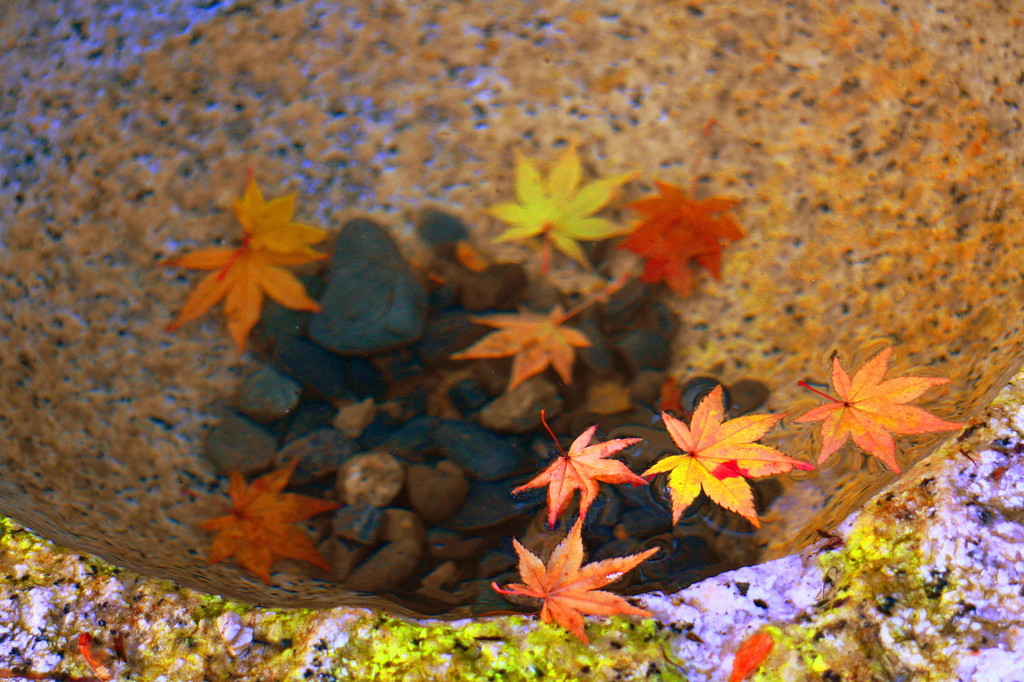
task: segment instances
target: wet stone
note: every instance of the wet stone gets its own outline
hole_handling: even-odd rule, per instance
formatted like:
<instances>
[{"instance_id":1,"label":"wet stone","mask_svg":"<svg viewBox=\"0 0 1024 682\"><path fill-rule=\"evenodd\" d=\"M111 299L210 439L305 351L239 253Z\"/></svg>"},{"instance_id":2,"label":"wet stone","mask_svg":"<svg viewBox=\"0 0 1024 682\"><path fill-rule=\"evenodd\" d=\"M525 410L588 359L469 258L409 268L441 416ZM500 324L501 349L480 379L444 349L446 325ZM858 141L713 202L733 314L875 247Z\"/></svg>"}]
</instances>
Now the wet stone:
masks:
<instances>
[{"instance_id":1,"label":"wet stone","mask_svg":"<svg viewBox=\"0 0 1024 682\"><path fill-rule=\"evenodd\" d=\"M632 279L610 297L603 307L605 324L611 333L618 333L626 330L634 321L649 298L649 286L637 280Z\"/></svg>"},{"instance_id":2,"label":"wet stone","mask_svg":"<svg viewBox=\"0 0 1024 682\"><path fill-rule=\"evenodd\" d=\"M684 571L701 570L715 563L717 559L705 539L699 536L689 535L678 537L670 535L662 535L651 538L644 544L646 548L657 546L661 550L639 566L644 580L663 580Z\"/></svg>"},{"instance_id":3,"label":"wet stone","mask_svg":"<svg viewBox=\"0 0 1024 682\"><path fill-rule=\"evenodd\" d=\"M617 532L632 537L646 537L669 530L672 525L671 513L659 506L634 507L623 512L616 527Z\"/></svg>"},{"instance_id":4,"label":"wet stone","mask_svg":"<svg viewBox=\"0 0 1024 682\"><path fill-rule=\"evenodd\" d=\"M577 354L586 367L598 374L606 374L612 370L614 360L612 350L604 336L594 322L589 320L575 325L578 330L584 333L592 345L577 349Z\"/></svg>"},{"instance_id":5,"label":"wet stone","mask_svg":"<svg viewBox=\"0 0 1024 682\"><path fill-rule=\"evenodd\" d=\"M380 448L406 460L420 461L422 452L433 445L433 434L440 421L437 417L426 415L419 415L388 434L380 441Z\"/></svg>"},{"instance_id":6,"label":"wet stone","mask_svg":"<svg viewBox=\"0 0 1024 682\"><path fill-rule=\"evenodd\" d=\"M506 392L486 405L476 416L480 424L489 429L503 433L525 433L540 428L540 414L543 409L550 417L559 414L562 408L562 400L556 387L549 381L538 375L525 381L515 388Z\"/></svg>"},{"instance_id":7,"label":"wet stone","mask_svg":"<svg viewBox=\"0 0 1024 682\"><path fill-rule=\"evenodd\" d=\"M510 491L515 487L527 481L530 477L518 477L514 479L508 479L494 482L476 481L471 483L469 492L457 513L440 525L444 528L462 533L473 532L513 520L528 515L532 515L543 503L543 495L529 494L513 496Z\"/></svg>"},{"instance_id":8,"label":"wet stone","mask_svg":"<svg viewBox=\"0 0 1024 682\"><path fill-rule=\"evenodd\" d=\"M293 410L298 404L301 388L299 383L271 367L263 367L250 374L243 382L240 388L238 403L239 410L257 422L266 423L282 418Z\"/></svg>"},{"instance_id":9,"label":"wet stone","mask_svg":"<svg viewBox=\"0 0 1024 682\"><path fill-rule=\"evenodd\" d=\"M332 535L321 541L316 547L330 567L326 571L312 566L308 569L314 578L336 582L343 582L351 573L356 564L366 555L366 548L337 536Z\"/></svg>"},{"instance_id":10,"label":"wet stone","mask_svg":"<svg viewBox=\"0 0 1024 682\"><path fill-rule=\"evenodd\" d=\"M518 563L517 559L513 553L499 549L487 551L481 558L479 562L478 573L481 578L492 576L502 573L511 569Z\"/></svg>"},{"instance_id":11,"label":"wet stone","mask_svg":"<svg viewBox=\"0 0 1024 682\"><path fill-rule=\"evenodd\" d=\"M412 540L422 545L425 541L426 532L422 521L413 512L402 508L393 507L382 510L383 520L381 526L380 539L384 542L396 542L406 540Z\"/></svg>"},{"instance_id":12,"label":"wet stone","mask_svg":"<svg viewBox=\"0 0 1024 682\"><path fill-rule=\"evenodd\" d=\"M372 398L368 398L360 402L347 404L340 407L336 416L332 421L332 425L346 437L355 439L359 437L368 425L373 422L376 416L377 408L376 404Z\"/></svg>"},{"instance_id":13,"label":"wet stone","mask_svg":"<svg viewBox=\"0 0 1024 682\"><path fill-rule=\"evenodd\" d=\"M476 477L484 481L494 481L516 473L528 460L526 452L521 445L498 435L474 423L462 421L444 420L436 428L433 435L435 445L444 451L446 455Z\"/></svg>"},{"instance_id":14,"label":"wet stone","mask_svg":"<svg viewBox=\"0 0 1024 682\"><path fill-rule=\"evenodd\" d=\"M469 416L477 412L487 404L489 398L480 385L474 379L468 378L453 385L448 391L448 397L454 407L464 416Z\"/></svg>"},{"instance_id":15,"label":"wet stone","mask_svg":"<svg viewBox=\"0 0 1024 682\"><path fill-rule=\"evenodd\" d=\"M627 332L616 339L614 346L620 354L633 375L643 370L663 370L667 368L671 359L671 350L669 338L662 334L642 329L636 329Z\"/></svg>"},{"instance_id":16,"label":"wet stone","mask_svg":"<svg viewBox=\"0 0 1024 682\"><path fill-rule=\"evenodd\" d=\"M365 502L343 506L336 510L332 518L332 529L335 536L363 545L374 545L379 537L383 518L383 511L378 507L373 506Z\"/></svg>"},{"instance_id":17,"label":"wet stone","mask_svg":"<svg viewBox=\"0 0 1024 682\"><path fill-rule=\"evenodd\" d=\"M479 553L484 547L485 543L483 538L477 537L465 537L454 531L436 527L426 530L426 547L428 554L432 559L440 561L451 560L461 561L469 559Z\"/></svg>"},{"instance_id":18,"label":"wet stone","mask_svg":"<svg viewBox=\"0 0 1024 682\"><path fill-rule=\"evenodd\" d=\"M630 392L633 400L653 409L661 409L661 391L666 379L666 375L663 371L651 370L642 370L636 374L630 387Z\"/></svg>"},{"instance_id":19,"label":"wet stone","mask_svg":"<svg viewBox=\"0 0 1024 682\"><path fill-rule=\"evenodd\" d=\"M259 322L253 331L253 338L256 343L273 345L280 339L291 336L301 336L305 335L311 312L286 308L272 299L268 299L265 303L261 312ZM302 282L309 297L315 300L321 296L325 286L323 276L318 275L302 275L297 278Z\"/></svg>"},{"instance_id":20,"label":"wet stone","mask_svg":"<svg viewBox=\"0 0 1024 682\"><path fill-rule=\"evenodd\" d=\"M387 452L373 452L357 455L344 464L339 470L337 481L337 496L343 503L352 505L364 502L377 507L386 507L392 502L402 488L404 477L403 469L399 461Z\"/></svg>"},{"instance_id":21,"label":"wet stone","mask_svg":"<svg viewBox=\"0 0 1024 682\"><path fill-rule=\"evenodd\" d=\"M353 570L343 584L350 589L362 592L375 592L399 589L403 583L412 576L422 555L422 547L414 541L406 540L386 544Z\"/></svg>"},{"instance_id":22,"label":"wet stone","mask_svg":"<svg viewBox=\"0 0 1024 682\"><path fill-rule=\"evenodd\" d=\"M289 337L280 340L275 347L274 356L274 363L283 372L326 398L354 401L356 397L346 384L345 361L307 339L296 337Z\"/></svg>"},{"instance_id":23,"label":"wet stone","mask_svg":"<svg viewBox=\"0 0 1024 682\"><path fill-rule=\"evenodd\" d=\"M242 415L230 414L221 419L211 431L206 441L204 455L214 466L218 473L228 475L233 470L248 476L270 468L277 446L277 440L269 431Z\"/></svg>"},{"instance_id":24,"label":"wet stone","mask_svg":"<svg viewBox=\"0 0 1024 682\"><path fill-rule=\"evenodd\" d=\"M454 247L457 242L469 239L469 230L460 219L446 212L434 209L428 209L423 212L416 227L416 233L422 241L436 249L440 248Z\"/></svg>"},{"instance_id":25,"label":"wet stone","mask_svg":"<svg viewBox=\"0 0 1024 682\"><path fill-rule=\"evenodd\" d=\"M321 428L286 444L275 456L275 466L283 467L294 461L298 462L290 480L293 485L300 485L335 474L339 468L358 453L357 443L345 437L334 428Z\"/></svg>"},{"instance_id":26,"label":"wet stone","mask_svg":"<svg viewBox=\"0 0 1024 682\"><path fill-rule=\"evenodd\" d=\"M443 460L434 467L423 465L410 466L408 470L406 488L410 504L419 516L428 524L436 524L449 518L457 511L468 493L469 486L459 466L448 460Z\"/></svg>"},{"instance_id":27,"label":"wet stone","mask_svg":"<svg viewBox=\"0 0 1024 682\"><path fill-rule=\"evenodd\" d=\"M521 265L512 263L499 263L490 266L481 273L462 271L459 277L459 302L464 309L473 312L479 312L487 310L514 310L517 306L520 296L526 287L527 281L525 270Z\"/></svg>"},{"instance_id":28,"label":"wet stone","mask_svg":"<svg viewBox=\"0 0 1024 682\"><path fill-rule=\"evenodd\" d=\"M288 443L309 434L316 430L329 427L337 412L336 408L330 402L318 400L302 400L290 417L283 442Z\"/></svg>"},{"instance_id":29,"label":"wet stone","mask_svg":"<svg viewBox=\"0 0 1024 682\"><path fill-rule=\"evenodd\" d=\"M423 337L412 347L425 365L434 366L455 362L450 360L451 355L466 348L488 333L488 328L474 322L464 310L457 308L450 308L438 312L428 319Z\"/></svg>"},{"instance_id":30,"label":"wet stone","mask_svg":"<svg viewBox=\"0 0 1024 682\"><path fill-rule=\"evenodd\" d=\"M750 379L740 379L729 386L729 412L731 417L747 414L760 408L766 401L770 392L769 388L762 382Z\"/></svg>"},{"instance_id":31,"label":"wet stone","mask_svg":"<svg viewBox=\"0 0 1024 682\"><path fill-rule=\"evenodd\" d=\"M338 354L368 354L387 350L411 343L422 335L428 310L427 296L423 286L404 261L396 244L387 231L374 222L366 219L356 219L347 223L337 237L327 287L320 301L322 311L312 316L309 325L309 335L316 343Z\"/></svg>"}]
</instances>

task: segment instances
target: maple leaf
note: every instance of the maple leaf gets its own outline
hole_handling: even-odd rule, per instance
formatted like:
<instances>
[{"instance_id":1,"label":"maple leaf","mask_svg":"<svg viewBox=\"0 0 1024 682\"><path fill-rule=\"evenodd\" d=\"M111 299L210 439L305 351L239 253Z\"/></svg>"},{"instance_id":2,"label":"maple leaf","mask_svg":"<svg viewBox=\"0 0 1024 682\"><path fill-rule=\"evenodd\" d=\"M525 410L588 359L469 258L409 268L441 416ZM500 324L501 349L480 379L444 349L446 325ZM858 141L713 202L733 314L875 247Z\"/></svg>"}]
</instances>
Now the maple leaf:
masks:
<instances>
[{"instance_id":1,"label":"maple leaf","mask_svg":"<svg viewBox=\"0 0 1024 682\"><path fill-rule=\"evenodd\" d=\"M234 200L233 211L243 230L243 244L236 249L217 247L208 248L165 261L164 265L211 271L188 296L179 315L166 329L172 331L204 314L215 304L224 299L228 330L240 353L244 352L247 336L258 321L265 295L287 308L316 312L320 310L319 304L309 298L303 285L294 274L282 267L302 264L326 258L326 254L315 251L310 245L321 241L328 235L325 230L291 221L295 205L295 193L266 202L250 171L243 198Z\"/></svg>"},{"instance_id":2,"label":"maple leaf","mask_svg":"<svg viewBox=\"0 0 1024 682\"><path fill-rule=\"evenodd\" d=\"M767 632L761 631L750 636L738 647L735 657L733 667L727 682L741 682L752 672L759 668L765 659L773 649L775 642L771 635Z\"/></svg>"},{"instance_id":3,"label":"maple leaf","mask_svg":"<svg viewBox=\"0 0 1024 682\"><path fill-rule=\"evenodd\" d=\"M585 266L587 261L577 240L602 240L621 233L627 230L593 215L608 205L622 185L637 177L638 173L630 172L591 182L581 188L582 168L575 144L571 144L555 162L546 180L536 165L517 150L515 166L515 191L518 202L501 203L487 209L491 215L513 226L497 237L495 241L520 240L543 235L544 249L542 257L542 272L546 272L549 267L551 246Z\"/></svg>"},{"instance_id":4,"label":"maple leaf","mask_svg":"<svg viewBox=\"0 0 1024 682\"><path fill-rule=\"evenodd\" d=\"M566 454L548 426L543 409L541 413L542 422L554 440L560 452L558 459L532 480L512 490L515 494L529 489L547 486L548 516L547 525L552 529L557 518L568 506L576 490L580 490L579 517L584 518L599 491L598 481L610 483L630 483L634 485L646 485L647 481L631 471L621 461L606 459L611 455L642 440L638 438L615 439L590 445L598 425L592 426L575 439Z\"/></svg>"},{"instance_id":5,"label":"maple leaf","mask_svg":"<svg viewBox=\"0 0 1024 682\"><path fill-rule=\"evenodd\" d=\"M213 564L232 556L236 557L240 564L260 577L266 585L270 583L270 568L278 558L290 558L307 562L328 570L328 565L303 530L293 524L322 512L337 509L340 505L332 502L298 494L282 493L296 465L293 461L289 466L256 479L250 486L237 471L231 471L229 492L233 505L230 513L201 523L200 529L218 531L212 542L208 563Z\"/></svg>"},{"instance_id":6,"label":"maple leaf","mask_svg":"<svg viewBox=\"0 0 1024 682\"><path fill-rule=\"evenodd\" d=\"M884 463L893 472L899 474L901 470L895 458L895 443L891 434L912 434L961 429L965 424L945 421L920 408L905 404L918 397L931 387L947 383L949 378L909 376L883 380L892 351L890 345L867 361L851 380L836 356L832 361L832 381L834 389L841 399L836 399L802 382L797 383L833 401L813 408L793 421L800 422L822 421L823 446L817 463L821 464L840 448L851 436L855 444Z\"/></svg>"},{"instance_id":7,"label":"maple leaf","mask_svg":"<svg viewBox=\"0 0 1024 682\"><path fill-rule=\"evenodd\" d=\"M739 200L716 197L698 201L691 199L681 188L667 183L655 181L660 195L636 201L626 206L642 214L644 218L617 248L630 250L646 259L642 281L655 282L664 281L672 290L682 295L687 294L694 286L692 262L708 270L717 280L720 276L722 241L735 241L744 235L735 221L725 213L738 204Z\"/></svg>"},{"instance_id":8,"label":"maple leaf","mask_svg":"<svg viewBox=\"0 0 1024 682\"><path fill-rule=\"evenodd\" d=\"M685 509L702 490L715 503L746 518L755 527L760 527L753 501L752 491L745 479L763 477L796 469L811 470L813 465L788 457L774 448L753 442L763 437L785 414L747 415L723 422L724 414L722 388L719 384L701 401L694 413L689 427L665 411L662 417L672 440L683 453L661 459L641 475L646 477L657 473L670 472L668 480L672 503L673 522L677 522Z\"/></svg>"},{"instance_id":9,"label":"maple leaf","mask_svg":"<svg viewBox=\"0 0 1024 682\"><path fill-rule=\"evenodd\" d=\"M513 538L513 545L519 559L519 571L523 582L510 584L503 588L492 582L492 588L500 594L525 596L542 600L540 616L544 623L556 623L567 629L585 643L589 642L584 631L582 614L601 615L623 614L627 615L652 616L649 612L631 605L622 597L599 588L614 582L658 551L657 546L631 556L610 558L582 566L583 552L581 533L582 516L552 552L546 567L539 558Z\"/></svg>"},{"instance_id":10,"label":"maple leaf","mask_svg":"<svg viewBox=\"0 0 1024 682\"><path fill-rule=\"evenodd\" d=\"M560 305L556 305L547 315L525 311L515 314L501 314L471 317L474 322L498 328L468 348L451 355L451 359L494 358L515 356L512 367L509 390L513 389L530 377L538 374L551 365L566 384L571 383L572 365L575 358L575 347L589 347L591 343L584 333L574 328L563 327L562 323L568 318Z\"/></svg>"}]
</instances>

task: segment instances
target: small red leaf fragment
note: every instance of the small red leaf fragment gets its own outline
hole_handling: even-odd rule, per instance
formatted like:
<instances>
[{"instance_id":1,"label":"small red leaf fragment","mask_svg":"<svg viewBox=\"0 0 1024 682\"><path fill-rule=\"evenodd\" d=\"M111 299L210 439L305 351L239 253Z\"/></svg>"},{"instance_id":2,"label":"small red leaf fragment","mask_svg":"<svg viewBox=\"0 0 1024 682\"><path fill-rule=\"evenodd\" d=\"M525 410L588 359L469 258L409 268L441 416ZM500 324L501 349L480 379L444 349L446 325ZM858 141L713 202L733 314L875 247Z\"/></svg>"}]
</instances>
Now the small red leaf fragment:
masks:
<instances>
[{"instance_id":1,"label":"small red leaf fragment","mask_svg":"<svg viewBox=\"0 0 1024 682\"><path fill-rule=\"evenodd\" d=\"M751 673L758 669L774 647L774 641L769 633L762 631L749 637L739 646L734 660L732 672L727 681L731 682L742 682Z\"/></svg>"},{"instance_id":2,"label":"small red leaf fragment","mask_svg":"<svg viewBox=\"0 0 1024 682\"><path fill-rule=\"evenodd\" d=\"M113 679L113 673L107 662L108 657L104 652L94 649L92 637L87 633L80 633L78 640L78 646L79 650L93 674L100 680L104 682Z\"/></svg>"}]
</instances>

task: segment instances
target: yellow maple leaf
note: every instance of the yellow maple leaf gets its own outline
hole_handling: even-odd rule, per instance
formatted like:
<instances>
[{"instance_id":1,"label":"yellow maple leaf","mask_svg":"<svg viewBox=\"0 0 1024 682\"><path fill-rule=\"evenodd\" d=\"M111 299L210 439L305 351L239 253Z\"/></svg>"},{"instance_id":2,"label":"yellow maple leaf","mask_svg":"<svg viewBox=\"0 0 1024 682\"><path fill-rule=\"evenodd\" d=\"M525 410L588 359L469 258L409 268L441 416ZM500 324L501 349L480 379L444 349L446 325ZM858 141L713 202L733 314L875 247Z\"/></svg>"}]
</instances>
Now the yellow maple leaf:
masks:
<instances>
[{"instance_id":1,"label":"yellow maple leaf","mask_svg":"<svg viewBox=\"0 0 1024 682\"><path fill-rule=\"evenodd\" d=\"M328 235L326 230L290 221L295 209L295 193L266 202L256 182L250 172L243 198L234 200L233 211L243 229L243 243L237 248L211 247L165 261L164 265L211 271L190 294L177 318L166 329L172 332L185 323L201 316L223 298L228 330L240 353L244 352L247 336L258 321L265 295L287 308L316 312L320 310L319 304L309 298L303 285L294 274L282 267L302 264L326 258L326 254L315 251L310 245L321 241Z\"/></svg>"},{"instance_id":2,"label":"yellow maple leaf","mask_svg":"<svg viewBox=\"0 0 1024 682\"><path fill-rule=\"evenodd\" d=\"M683 452L660 460L641 475L645 477L670 471L668 482L672 501L673 521L677 523L683 512L702 491L715 503L746 518L755 527L760 527L751 489L745 478L757 478L789 471L794 468L805 470L813 469L813 465L788 457L776 449L753 442L763 437L785 414L767 414L747 415L723 422L724 414L722 386L717 387L699 403L689 426L666 412L661 414L674 444Z\"/></svg>"},{"instance_id":3,"label":"yellow maple leaf","mask_svg":"<svg viewBox=\"0 0 1024 682\"><path fill-rule=\"evenodd\" d=\"M577 240L602 240L629 230L593 215L608 205L622 185L637 177L638 173L631 172L588 183L581 188L582 168L575 144L571 144L556 161L545 180L536 164L525 157L517 150L515 168L515 189L517 202L500 203L487 209L491 215L513 226L497 237L495 241L521 240L538 236L544 236L544 249L542 259L542 272L549 267L551 245L586 267L587 261Z\"/></svg>"}]
</instances>

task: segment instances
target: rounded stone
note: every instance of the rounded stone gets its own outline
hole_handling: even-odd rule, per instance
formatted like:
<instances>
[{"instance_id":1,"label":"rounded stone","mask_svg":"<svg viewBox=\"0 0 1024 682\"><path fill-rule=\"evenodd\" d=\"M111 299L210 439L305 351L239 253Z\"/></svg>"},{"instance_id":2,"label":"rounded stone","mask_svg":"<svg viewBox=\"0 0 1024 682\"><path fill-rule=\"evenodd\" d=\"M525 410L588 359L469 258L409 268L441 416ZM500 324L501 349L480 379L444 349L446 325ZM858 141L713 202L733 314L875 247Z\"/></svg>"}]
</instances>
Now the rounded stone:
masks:
<instances>
[{"instance_id":1,"label":"rounded stone","mask_svg":"<svg viewBox=\"0 0 1024 682\"><path fill-rule=\"evenodd\" d=\"M407 492L411 506L424 521L429 524L439 523L449 518L459 509L469 490L469 485L459 466L448 460L443 460L435 468L427 465L416 465L409 468L407 479Z\"/></svg>"},{"instance_id":2,"label":"rounded stone","mask_svg":"<svg viewBox=\"0 0 1024 682\"><path fill-rule=\"evenodd\" d=\"M297 406L301 391L301 384L271 367L263 367L250 374L243 382L240 388L238 402L239 410L257 422L266 423L279 419L290 413Z\"/></svg>"},{"instance_id":3,"label":"rounded stone","mask_svg":"<svg viewBox=\"0 0 1024 682\"><path fill-rule=\"evenodd\" d=\"M321 428L290 442L275 455L275 465L282 468L294 461L296 466L291 479L292 484L299 485L330 475L356 454L357 448L355 441L346 438L334 428Z\"/></svg>"},{"instance_id":4,"label":"rounded stone","mask_svg":"<svg viewBox=\"0 0 1024 682\"><path fill-rule=\"evenodd\" d=\"M392 502L402 488L404 473L402 466L396 458L385 452L372 452L357 455L344 464L339 470L336 486L338 497L346 504L356 504L364 502L376 507L386 507Z\"/></svg>"},{"instance_id":5,"label":"rounded stone","mask_svg":"<svg viewBox=\"0 0 1024 682\"><path fill-rule=\"evenodd\" d=\"M221 419L209 434L204 452L205 456L221 474L229 474L233 470L246 475L250 475L270 467L272 462L277 443L273 435L265 429L242 415L230 414Z\"/></svg>"},{"instance_id":6,"label":"rounded stone","mask_svg":"<svg viewBox=\"0 0 1024 682\"><path fill-rule=\"evenodd\" d=\"M422 554L422 546L414 540L402 540L386 544L355 569L344 582L345 586L353 590L363 592L375 592L398 589L414 572Z\"/></svg>"}]
</instances>

